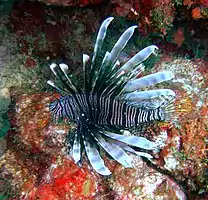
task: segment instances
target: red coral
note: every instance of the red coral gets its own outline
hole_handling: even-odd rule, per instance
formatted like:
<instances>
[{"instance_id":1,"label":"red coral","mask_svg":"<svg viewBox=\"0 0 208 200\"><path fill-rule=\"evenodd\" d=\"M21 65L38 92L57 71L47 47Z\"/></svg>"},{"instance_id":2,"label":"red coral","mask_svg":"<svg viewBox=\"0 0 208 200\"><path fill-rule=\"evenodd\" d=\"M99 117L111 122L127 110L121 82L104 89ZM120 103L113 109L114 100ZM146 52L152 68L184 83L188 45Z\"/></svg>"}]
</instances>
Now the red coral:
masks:
<instances>
[{"instance_id":1,"label":"red coral","mask_svg":"<svg viewBox=\"0 0 208 200\"><path fill-rule=\"evenodd\" d=\"M94 199L94 197L96 193L96 186L95 179L96 177L92 174L90 173L89 169L86 168L86 164L81 170L72 160L67 159L63 159L63 164L54 169L51 175L52 179L51 183L42 184L33 190L30 194L30 199L33 200L38 199L42 200L47 199L56 199L60 200L71 199L75 199L79 200L84 199Z\"/></svg>"},{"instance_id":2,"label":"red coral","mask_svg":"<svg viewBox=\"0 0 208 200\"><path fill-rule=\"evenodd\" d=\"M151 31L166 34L167 29L169 28L172 23L174 15L174 7L173 3L169 0L159 0L161 1L145 0L140 1L132 0L121 1L119 0L111 0L114 6L116 14L127 17L128 19L132 19L137 20L140 26L139 27L142 33L145 34L151 32Z\"/></svg>"},{"instance_id":3,"label":"red coral","mask_svg":"<svg viewBox=\"0 0 208 200\"><path fill-rule=\"evenodd\" d=\"M25 66L28 68L34 68L36 65L36 61L33 59L28 57L25 62Z\"/></svg>"}]
</instances>

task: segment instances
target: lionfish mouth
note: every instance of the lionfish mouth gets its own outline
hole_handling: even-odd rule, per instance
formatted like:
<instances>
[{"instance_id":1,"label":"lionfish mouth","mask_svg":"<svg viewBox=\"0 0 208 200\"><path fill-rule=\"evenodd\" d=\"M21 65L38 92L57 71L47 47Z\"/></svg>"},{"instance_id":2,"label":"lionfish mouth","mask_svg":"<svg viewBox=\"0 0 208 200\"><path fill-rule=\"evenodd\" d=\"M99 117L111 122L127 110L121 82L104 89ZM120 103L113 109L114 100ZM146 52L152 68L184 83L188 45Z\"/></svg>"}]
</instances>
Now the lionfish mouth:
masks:
<instances>
[{"instance_id":1,"label":"lionfish mouth","mask_svg":"<svg viewBox=\"0 0 208 200\"><path fill-rule=\"evenodd\" d=\"M174 111L175 92L169 89L144 90L144 88L166 81L173 79L174 75L171 72L165 71L152 74L139 78L138 76L145 68L143 62L151 55L157 55L158 47L154 45L149 46L143 49L121 66L119 60L120 54L133 34L137 26L133 26L127 29L120 37L110 52L106 52L101 63L99 58L102 53L101 49L105 38L108 26L114 18L109 16L102 24L99 30L96 41L92 58L84 53L83 58L83 90L75 85L67 74L68 72L68 66L62 63L58 65L54 63L49 66L54 74L62 83L61 87L56 86L50 79L47 83L56 89L62 94L61 98L51 103L50 108L54 121L58 121L64 118L77 124L77 129L67 135L70 139L68 143L70 150L70 154L76 163L80 162L84 152L94 170L102 175L111 175L110 171L106 166L100 154L100 150L104 150L107 154L125 167L132 167L132 158L127 152L151 159L152 157L149 152L154 151L157 147L156 143L145 138L131 135L131 133L124 135L122 130L128 130L133 127L136 128L148 122L159 121L170 121L173 115ZM139 151L134 149L141 149Z\"/></svg>"}]
</instances>

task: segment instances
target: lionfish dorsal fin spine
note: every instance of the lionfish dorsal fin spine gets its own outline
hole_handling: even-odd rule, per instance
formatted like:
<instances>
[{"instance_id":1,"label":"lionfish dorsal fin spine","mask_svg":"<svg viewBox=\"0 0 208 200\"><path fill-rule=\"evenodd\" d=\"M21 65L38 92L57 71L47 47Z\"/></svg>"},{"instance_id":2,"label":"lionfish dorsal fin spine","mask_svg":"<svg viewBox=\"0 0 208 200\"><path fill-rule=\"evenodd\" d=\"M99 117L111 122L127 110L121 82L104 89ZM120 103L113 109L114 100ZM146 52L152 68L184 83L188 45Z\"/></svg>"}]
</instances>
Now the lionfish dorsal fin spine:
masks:
<instances>
[{"instance_id":1,"label":"lionfish dorsal fin spine","mask_svg":"<svg viewBox=\"0 0 208 200\"><path fill-rule=\"evenodd\" d=\"M67 65L63 63L59 64L59 66L61 70L66 78L68 82L68 84L76 93L77 91L77 90L75 86L72 82L68 75L67 76L68 70L68 65Z\"/></svg>"},{"instance_id":2,"label":"lionfish dorsal fin spine","mask_svg":"<svg viewBox=\"0 0 208 200\"><path fill-rule=\"evenodd\" d=\"M84 83L83 87L85 91L88 89L86 88L88 84L87 81L87 63L89 62L90 58L90 56L86 54L83 54L83 60L82 58L83 64L83 76L84 80L83 83Z\"/></svg>"},{"instance_id":3,"label":"lionfish dorsal fin spine","mask_svg":"<svg viewBox=\"0 0 208 200\"><path fill-rule=\"evenodd\" d=\"M170 89L157 89L153 90L137 91L129 93L128 93L124 95L124 98L129 101L138 101L151 99L158 98L162 96L170 96L175 97L176 95L174 91Z\"/></svg>"},{"instance_id":4,"label":"lionfish dorsal fin spine","mask_svg":"<svg viewBox=\"0 0 208 200\"><path fill-rule=\"evenodd\" d=\"M145 48L140 51L127 62L119 69L117 73L121 73L122 71L126 72L130 71L136 66L140 64L146 60L151 54L156 54L156 50L158 50L158 47L154 45L151 45Z\"/></svg>"},{"instance_id":5,"label":"lionfish dorsal fin spine","mask_svg":"<svg viewBox=\"0 0 208 200\"><path fill-rule=\"evenodd\" d=\"M63 78L64 75L66 78L65 73L66 72L62 71L61 66L54 63L53 63L49 66L51 70L54 74L62 83L65 87L67 91L75 94L76 92L75 87L68 82L66 82Z\"/></svg>"},{"instance_id":6,"label":"lionfish dorsal fin spine","mask_svg":"<svg viewBox=\"0 0 208 200\"><path fill-rule=\"evenodd\" d=\"M64 89L57 86L56 86L54 82L50 80L48 80L47 83L48 84L60 92L60 93L65 92L67 91L65 90Z\"/></svg>"},{"instance_id":7,"label":"lionfish dorsal fin spine","mask_svg":"<svg viewBox=\"0 0 208 200\"><path fill-rule=\"evenodd\" d=\"M110 66L116 62L121 52L124 48L128 42L129 40L132 36L134 32L137 27L138 26L133 26L129 28L120 36L120 38L119 39L114 46L111 51L110 54L107 59L107 64L105 65Z\"/></svg>"},{"instance_id":8,"label":"lionfish dorsal fin spine","mask_svg":"<svg viewBox=\"0 0 208 200\"><path fill-rule=\"evenodd\" d=\"M106 35L107 29L109 25L114 18L112 17L110 17L105 20L104 21L101 26L98 33L94 49L94 51L91 64L89 75L89 85L87 87L92 89L92 85L95 78L94 75L95 75L94 72L95 74L96 64L95 66L96 59L101 50L104 40Z\"/></svg>"},{"instance_id":9,"label":"lionfish dorsal fin spine","mask_svg":"<svg viewBox=\"0 0 208 200\"><path fill-rule=\"evenodd\" d=\"M155 85L155 84L170 80L174 78L174 76L171 72L165 71L161 72L159 72L142 77L137 79L131 80L125 85L125 88L124 88L126 92L132 92L138 90L138 89L153 85Z\"/></svg>"},{"instance_id":10,"label":"lionfish dorsal fin spine","mask_svg":"<svg viewBox=\"0 0 208 200\"><path fill-rule=\"evenodd\" d=\"M114 18L112 17L110 17L105 20L104 21L101 26L98 33L94 49L93 57L92 59L91 70L92 70L95 63L95 60L98 54L100 53L102 46L103 43L106 35L107 29L109 25Z\"/></svg>"}]
</instances>

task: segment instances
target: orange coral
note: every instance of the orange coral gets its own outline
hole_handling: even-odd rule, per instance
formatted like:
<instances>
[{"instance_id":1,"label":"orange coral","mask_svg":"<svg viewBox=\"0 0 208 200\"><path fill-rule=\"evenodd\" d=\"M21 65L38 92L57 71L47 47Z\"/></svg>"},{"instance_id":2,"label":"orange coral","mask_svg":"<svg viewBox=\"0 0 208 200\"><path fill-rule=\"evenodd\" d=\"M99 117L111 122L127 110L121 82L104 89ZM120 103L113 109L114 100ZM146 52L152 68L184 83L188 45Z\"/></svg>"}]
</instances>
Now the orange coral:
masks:
<instances>
[{"instance_id":1,"label":"orange coral","mask_svg":"<svg viewBox=\"0 0 208 200\"><path fill-rule=\"evenodd\" d=\"M197 7L193 9L192 12L192 16L194 19L198 19L202 17L201 12L201 11L200 7Z\"/></svg>"}]
</instances>

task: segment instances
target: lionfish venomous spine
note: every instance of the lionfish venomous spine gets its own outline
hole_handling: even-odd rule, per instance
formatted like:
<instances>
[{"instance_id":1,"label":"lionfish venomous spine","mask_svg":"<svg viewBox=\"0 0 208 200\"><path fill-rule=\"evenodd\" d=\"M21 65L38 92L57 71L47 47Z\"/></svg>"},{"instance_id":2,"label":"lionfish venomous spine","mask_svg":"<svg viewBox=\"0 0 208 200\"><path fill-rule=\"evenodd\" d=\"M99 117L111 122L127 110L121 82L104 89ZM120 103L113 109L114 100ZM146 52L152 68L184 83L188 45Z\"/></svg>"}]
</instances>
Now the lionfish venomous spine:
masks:
<instances>
[{"instance_id":1,"label":"lionfish venomous spine","mask_svg":"<svg viewBox=\"0 0 208 200\"><path fill-rule=\"evenodd\" d=\"M105 165L100 153L101 149L105 150L107 154L125 167L131 167L131 158L126 152L149 158L153 158L150 154L141 150L153 150L157 147L156 143L145 138L132 135L122 135L123 131L133 127L141 126L143 123L155 121L169 121L174 111L174 105L175 95L174 91L167 89L144 90L144 88L164 81L171 80L175 76L170 72L164 71L138 78L137 77L144 69L143 62L152 54L156 54L158 48L154 44L143 49L121 66L120 67L119 56L122 51L133 34L137 26L133 26L127 29L120 37L110 52L106 52L100 64L99 59L101 53L101 49L106 35L107 29L114 17L108 17L102 24L98 33L91 62L89 55L83 54L83 79L84 84L83 89L75 86L67 74L68 68L67 64L51 64L50 68L55 75L62 83L62 87L58 87L50 79L47 83L58 90L62 94L68 94L62 96L50 104L50 110L55 121L62 119L66 119L77 123L77 130L73 133L69 133L70 141L68 145L71 147L71 154L76 164L80 161L84 152L95 171L102 175L111 175L110 171Z\"/></svg>"}]
</instances>

